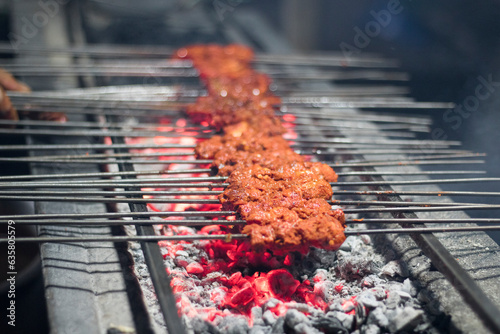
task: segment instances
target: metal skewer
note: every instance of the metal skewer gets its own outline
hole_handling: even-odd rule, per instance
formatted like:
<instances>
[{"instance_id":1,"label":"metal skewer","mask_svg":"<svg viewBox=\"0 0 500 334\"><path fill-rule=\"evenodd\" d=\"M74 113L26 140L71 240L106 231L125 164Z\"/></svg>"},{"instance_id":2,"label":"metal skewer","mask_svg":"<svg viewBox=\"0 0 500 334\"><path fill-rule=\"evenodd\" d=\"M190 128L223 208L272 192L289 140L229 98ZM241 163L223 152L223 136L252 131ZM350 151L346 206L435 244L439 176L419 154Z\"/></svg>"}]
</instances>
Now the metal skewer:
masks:
<instances>
[{"instance_id":1,"label":"metal skewer","mask_svg":"<svg viewBox=\"0 0 500 334\"><path fill-rule=\"evenodd\" d=\"M50 242L55 242L59 243L66 242L101 242L108 241L112 242L153 241L188 241L211 240L225 240L229 242L233 240L248 239L248 236L244 234L206 235L197 235L187 235L161 236L157 235L149 236L120 236L98 237L68 237L64 236L40 237L25 237L16 238L16 242L35 242L39 243ZM393 233L397 234L426 233L465 232L476 231L487 231L500 230L500 225L496 226L474 226L452 227L399 228L379 229L351 230L343 232L348 236L350 235L371 234L388 234ZM8 238L0 238L0 244L8 242Z\"/></svg>"},{"instance_id":2,"label":"metal skewer","mask_svg":"<svg viewBox=\"0 0 500 334\"><path fill-rule=\"evenodd\" d=\"M173 132L178 131L196 131L204 133L214 133L213 129L201 126L195 126L180 127L173 124L169 124L147 123L143 122L139 123L110 123L80 122L69 121L61 122L54 121L24 120L6 120L0 119L0 125L19 126L37 126L45 128L73 128L114 129L155 129L158 131L163 128L168 129ZM411 133L416 132L429 132L430 128L424 126L420 127L405 124L390 126L378 125L377 127L369 126L363 123L359 122L355 125L344 123L340 125L335 124L329 125L315 125L315 128L323 130L344 129L363 129L369 133L378 131L382 131L388 135L399 135L406 132L397 132L393 130L405 130ZM311 131L311 126L295 125L292 130L300 133ZM293 122L290 124L300 124L300 122Z\"/></svg>"},{"instance_id":3,"label":"metal skewer","mask_svg":"<svg viewBox=\"0 0 500 334\"><path fill-rule=\"evenodd\" d=\"M147 176L168 174L163 171L153 171L119 172L86 173L64 174L51 174L0 176L0 186L3 180L10 181L16 180L16 183L9 183L13 185L19 184L19 180L57 179L60 182L69 182L59 180L66 178L86 178L85 183L97 184L104 183L108 183L107 187L113 182L129 182L133 183L171 181L172 182L222 182L227 178L219 176L208 177L164 178L143 178L135 180L117 179L107 179L107 178L125 175L136 175ZM379 171L366 171L340 172L336 173L339 177L350 176L379 175L389 175L393 176L404 175L443 175L466 174L485 174L485 171L473 170L449 170L445 171ZM89 180L88 177L99 177L104 179L95 179Z\"/></svg>"},{"instance_id":4,"label":"metal skewer","mask_svg":"<svg viewBox=\"0 0 500 334\"><path fill-rule=\"evenodd\" d=\"M359 191L339 190L334 191L334 196L343 195L393 195L406 196L404 195L413 196L500 196L500 192L485 192L463 191L370 191Z\"/></svg>"},{"instance_id":5,"label":"metal skewer","mask_svg":"<svg viewBox=\"0 0 500 334\"><path fill-rule=\"evenodd\" d=\"M178 179L169 180L168 178L149 180L147 178L134 181L130 180L94 180L83 183L81 182L63 181L53 182L26 182L0 183L0 189L19 188L40 188L44 187L51 188L70 188L68 187L80 188L111 187L120 188L134 186L152 188L223 188L227 186L227 183L180 183L176 182ZM371 181L359 182L355 181L345 182L335 182L329 184L333 187L354 186L385 185L417 185L447 183L489 182L499 182L500 178L460 178L458 179L415 180L391 181ZM191 173L192 170L173 171L179 174L186 173ZM209 170L200 169L196 173L207 172ZM338 191L339 194L347 194L343 191ZM442 194L448 194L451 192L438 192ZM367 194L362 191L355 194ZM338 190L334 190L335 195ZM194 179L190 182L196 182Z\"/></svg>"},{"instance_id":6,"label":"metal skewer","mask_svg":"<svg viewBox=\"0 0 500 334\"><path fill-rule=\"evenodd\" d=\"M186 157L193 156L195 152L177 153L168 152L164 153L159 152L157 153L123 153L68 155L36 156L32 157L0 158L0 162L40 162L44 161L53 162L82 162L86 161L90 163L100 163L113 162L113 160L106 160L111 158L130 157L130 158L145 157ZM362 166L366 165L371 166L378 166L379 162L384 164L398 162L398 164L403 165L412 161L432 160L444 158L461 158L487 156L483 153L459 153L457 154L435 155L427 155L412 157L408 157L403 162L399 159L371 160L347 160L342 163L334 163L333 166L340 167L353 167L350 165ZM160 160L156 163L177 163L174 161L182 161L178 164L195 163L204 164L211 163L213 160L203 159L196 159L192 160ZM144 160L134 159L133 163L146 163L152 160ZM94 158L107 158L102 160Z\"/></svg>"},{"instance_id":7,"label":"metal skewer","mask_svg":"<svg viewBox=\"0 0 500 334\"><path fill-rule=\"evenodd\" d=\"M163 60L173 55L174 49L166 47L153 46L133 47L122 45L110 45L106 46L98 45L86 45L85 48L77 47L53 48L38 47L30 46L32 47L13 48L9 43L0 44L0 52L10 54L29 54L33 53L38 54L70 54L76 56L80 56L105 58L109 57L114 59L117 57L142 59L155 57ZM370 55L359 55L355 57L350 57L347 62L344 55L332 53L328 55L318 55L314 54L294 55L256 54L255 63L306 66L331 66L352 67L356 66L363 67L388 67L392 68L398 66L396 60L389 60L381 57ZM184 61L191 65L191 61Z\"/></svg>"},{"instance_id":8,"label":"metal skewer","mask_svg":"<svg viewBox=\"0 0 500 334\"><path fill-rule=\"evenodd\" d=\"M113 220L97 219L82 220L60 219L41 220L19 219L14 222L19 225L68 225L91 226L111 226L134 225L162 225L185 226L200 226L219 225L230 226L247 224L246 220L231 220L221 219L217 220L207 219L193 219L171 220L134 219ZM344 221L347 225L372 224L389 224L400 223L423 224L469 224L473 223L488 224L493 224L500 223L500 218L477 218L455 219L432 219L390 218L378 219L364 218L362 219L353 219ZM7 225L8 221L0 221L0 225Z\"/></svg>"}]
</instances>

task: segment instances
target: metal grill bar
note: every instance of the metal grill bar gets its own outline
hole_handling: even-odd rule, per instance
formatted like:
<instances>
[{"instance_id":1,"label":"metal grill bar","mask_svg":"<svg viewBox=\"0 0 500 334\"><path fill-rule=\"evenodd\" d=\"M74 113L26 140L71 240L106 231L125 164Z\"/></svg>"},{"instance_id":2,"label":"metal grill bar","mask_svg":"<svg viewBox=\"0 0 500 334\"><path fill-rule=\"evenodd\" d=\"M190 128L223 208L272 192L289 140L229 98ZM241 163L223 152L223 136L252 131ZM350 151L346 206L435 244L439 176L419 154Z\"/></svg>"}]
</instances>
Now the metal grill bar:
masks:
<instances>
[{"instance_id":1,"label":"metal grill bar","mask_svg":"<svg viewBox=\"0 0 500 334\"><path fill-rule=\"evenodd\" d=\"M226 234L224 235L176 235L172 236L158 235L126 236L98 237L59 237L55 236L51 237L25 237L16 238L16 242L24 243L29 242L45 243L46 242L60 243L65 242L75 242L79 243L88 242L101 242L105 241L118 242L136 241L141 242L176 241L222 240L229 242L232 240L248 239L248 236L244 234ZM459 232L482 231L493 231L500 230L500 225L496 226L480 226L450 227L429 227L421 228L417 227L405 228L372 229L362 230L345 231L345 235L380 234L409 234L430 235L434 233ZM0 238L0 244L7 243L9 239L5 238ZM492 304L486 303L489 305L496 307ZM461 274L459 271L457 274Z\"/></svg>"}]
</instances>

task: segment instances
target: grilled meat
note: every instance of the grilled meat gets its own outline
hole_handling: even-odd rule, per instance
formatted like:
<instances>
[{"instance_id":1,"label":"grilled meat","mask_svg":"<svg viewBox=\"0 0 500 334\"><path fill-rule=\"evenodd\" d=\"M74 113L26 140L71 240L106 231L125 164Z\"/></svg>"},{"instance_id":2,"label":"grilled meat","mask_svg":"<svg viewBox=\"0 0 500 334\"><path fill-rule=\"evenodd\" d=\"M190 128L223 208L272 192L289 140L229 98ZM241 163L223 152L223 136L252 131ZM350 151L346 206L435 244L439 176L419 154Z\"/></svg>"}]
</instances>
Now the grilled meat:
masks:
<instances>
[{"instance_id":1,"label":"grilled meat","mask_svg":"<svg viewBox=\"0 0 500 334\"><path fill-rule=\"evenodd\" d=\"M286 131L274 111L281 100L269 91L270 79L266 76L256 72L249 66L254 56L249 48L234 45L223 47L214 45L204 46L197 45L178 50L176 58L192 59L207 87L208 96L198 98L197 102L185 108L187 113L194 122L206 122L224 133L199 144L195 149L196 157L203 159L213 159L213 166L221 176L228 176L229 187L219 197L223 210L233 210L248 223L241 231L249 235L253 248L258 251L271 250L276 254L284 254L291 251L308 252L310 246L331 250L337 249L345 239L344 230L345 218L342 210L333 210L327 201L332 198L333 192L329 183L338 180L335 172L325 164L307 161L291 149L287 141L281 135Z\"/></svg>"}]
</instances>

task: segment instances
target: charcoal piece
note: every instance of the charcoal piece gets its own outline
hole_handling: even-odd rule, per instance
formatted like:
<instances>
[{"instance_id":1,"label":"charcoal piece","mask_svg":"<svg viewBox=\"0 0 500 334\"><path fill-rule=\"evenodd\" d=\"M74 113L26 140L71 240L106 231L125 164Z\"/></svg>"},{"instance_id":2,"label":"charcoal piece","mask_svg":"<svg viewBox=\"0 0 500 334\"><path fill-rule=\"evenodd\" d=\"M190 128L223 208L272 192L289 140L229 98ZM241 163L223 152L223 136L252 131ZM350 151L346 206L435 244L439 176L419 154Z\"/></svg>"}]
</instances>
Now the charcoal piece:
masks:
<instances>
[{"instance_id":1,"label":"charcoal piece","mask_svg":"<svg viewBox=\"0 0 500 334\"><path fill-rule=\"evenodd\" d=\"M373 294L369 291L365 291L358 297L357 301L362 304L366 307L371 309L376 308L379 304L379 303L376 299L375 295Z\"/></svg>"},{"instance_id":2,"label":"charcoal piece","mask_svg":"<svg viewBox=\"0 0 500 334\"><path fill-rule=\"evenodd\" d=\"M377 300L382 301L380 300L384 300L388 297L387 296L385 289L382 287L378 286L371 289L372 294L374 295Z\"/></svg>"},{"instance_id":3,"label":"charcoal piece","mask_svg":"<svg viewBox=\"0 0 500 334\"><path fill-rule=\"evenodd\" d=\"M298 334L321 334L323 333L310 325L306 323L299 323L293 328L293 332L291 333Z\"/></svg>"},{"instance_id":4,"label":"charcoal piece","mask_svg":"<svg viewBox=\"0 0 500 334\"><path fill-rule=\"evenodd\" d=\"M387 298L385 303L388 309L394 309L398 307L398 306L401 302L401 298L398 294L394 292L390 292Z\"/></svg>"},{"instance_id":5,"label":"charcoal piece","mask_svg":"<svg viewBox=\"0 0 500 334\"><path fill-rule=\"evenodd\" d=\"M401 291L393 291L400 296L401 300L405 300L403 301L409 300L411 299L411 295L408 293L404 291L400 290Z\"/></svg>"},{"instance_id":6,"label":"charcoal piece","mask_svg":"<svg viewBox=\"0 0 500 334\"><path fill-rule=\"evenodd\" d=\"M273 308L275 307L281 303L278 299L274 298L270 298L263 306L263 310L268 310L269 308Z\"/></svg>"},{"instance_id":7,"label":"charcoal piece","mask_svg":"<svg viewBox=\"0 0 500 334\"><path fill-rule=\"evenodd\" d=\"M390 322L388 328L391 332L398 332L403 330L407 331L411 331L413 329L419 324L423 317L423 310L417 310L410 307L406 307L402 310L401 310L397 316L390 319Z\"/></svg>"},{"instance_id":8,"label":"charcoal piece","mask_svg":"<svg viewBox=\"0 0 500 334\"><path fill-rule=\"evenodd\" d=\"M412 281L411 283L410 279L405 279L403 282L402 292L403 291L404 291L408 293L413 297L415 297L417 294L417 290L415 286L413 286Z\"/></svg>"},{"instance_id":9,"label":"charcoal piece","mask_svg":"<svg viewBox=\"0 0 500 334\"><path fill-rule=\"evenodd\" d=\"M268 310L264 312L262 316L264 323L268 325L274 325L276 322L276 316L269 310Z\"/></svg>"},{"instance_id":10,"label":"charcoal piece","mask_svg":"<svg viewBox=\"0 0 500 334\"><path fill-rule=\"evenodd\" d=\"M283 317L279 317L276 321L272 327L272 329L271 334L280 334L285 333L285 328L284 330L285 324L285 318Z\"/></svg>"},{"instance_id":11,"label":"charcoal piece","mask_svg":"<svg viewBox=\"0 0 500 334\"><path fill-rule=\"evenodd\" d=\"M334 317L328 317L324 316L316 319L313 319L311 323L313 327L314 327L319 330L323 333L328 334L337 334L348 333L348 330L342 325L340 320Z\"/></svg>"},{"instance_id":12,"label":"charcoal piece","mask_svg":"<svg viewBox=\"0 0 500 334\"><path fill-rule=\"evenodd\" d=\"M191 319L190 324L194 333L197 334L219 334L221 333L215 326L208 322L200 318L196 317Z\"/></svg>"},{"instance_id":13,"label":"charcoal piece","mask_svg":"<svg viewBox=\"0 0 500 334\"><path fill-rule=\"evenodd\" d=\"M384 313L383 308L379 307L371 311L368 316L367 320L367 324L369 325L373 324L378 326L381 327L387 327L389 323L388 319Z\"/></svg>"},{"instance_id":14,"label":"charcoal piece","mask_svg":"<svg viewBox=\"0 0 500 334\"><path fill-rule=\"evenodd\" d=\"M227 316L223 318L222 319L218 325L218 327L221 331L222 332L228 334L247 334L249 328L247 320L244 317L240 316Z\"/></svg>"},{"instance_id":15,"label":"charcoal piece","mask_svg":"<svg viewBox=\"0 0 500 334\"><path fill-rule=\"evenodd\" d=\"M379 327L375 325L371 324L369 325L364 325L361 330L361 333L366 334L377 334L381 333L381 331Z\"/></svg>"},{"instance_id":16,"label":"charcoal piece","mask_svg":"<svg viewBox=\"0 0 500 334\"><path fill-rule=\"evenodd\" d=\"M328 310L331 311L338 311L343 312L344 310L342 306L342 304L340 300L335 300L329 305Z\"/></svg>"},{"instance_id":17,"label":"charcoal piece","mask_svg":"<svg viewBox=\"0 0 500 334\"><path fill-rule=\"evenodd\" d=\"M306 315L294 309L290 309L286 312L285 319L285 324L288 328L292 329L296 326L301 323L304 323L309 324L310 322Z\"/></svg>"},{"instance_id":18,"label":"charcoal piece","mask_svg":"<svg viewBox=\"0 0 500 334\"><path fill-rule=\"evenodd\" d=\"M248 333L249 334L271 334L272 328L268 326L264 326L254 325L250 330Z\"/></svg>"},{"instance_id":19,"label":"charcoal piece","mask_svg":"<svg viewBox=\"0 0 500 334\"><path fill-rule=\"evenodd\" d=\"M381 273L384 275L392 277L398 276L402 277L406 277L409 275L408 270L404 264L398 261L391 261L384 265L381 269Z\"/></svg>"},{"instance_id":20,"label":"charcoal piece","mask_svg":"<svg viewBox=\"0 0 500 334\"><path fill-rule=\"evenodd\" d=\"M262 308L258 306L254 306L256 307L252 307L251 312L254 326L257 326L264 325L264 321L262 317L263 315Z\"/></svg>"},{"instance_id":21,"label":"charcoal piece","mask_svg":"<svg viewBox=\"0 0 500 334\"><path fill-rule=\"evenodd\" d=\"M347 329L347 330L351 330L353 326L354 319L353 315L350 315L340 311L335 311L331 312L327 312L326 317L330 318L331 317L339 320L343 327Z\"/></svg>"}]
</instances>

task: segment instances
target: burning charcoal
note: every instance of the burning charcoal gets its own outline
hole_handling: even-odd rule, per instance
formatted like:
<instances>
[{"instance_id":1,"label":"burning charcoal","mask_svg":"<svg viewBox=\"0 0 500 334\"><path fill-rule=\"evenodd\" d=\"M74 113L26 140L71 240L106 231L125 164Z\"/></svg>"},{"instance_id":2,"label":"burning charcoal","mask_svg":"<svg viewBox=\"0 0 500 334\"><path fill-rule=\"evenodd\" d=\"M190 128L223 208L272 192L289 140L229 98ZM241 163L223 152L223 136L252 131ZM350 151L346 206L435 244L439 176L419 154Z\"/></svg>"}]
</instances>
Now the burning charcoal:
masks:
<instances>
[{"instance_id":1,"label":"burning charcoal","mask_svg":"<svg viewBox=\"0 0 500 334\"><path fill-rule=\"evenodd\" d=\"M313 278L313 281L316 282L324 281L326 280L328 276L328 272L324 269L317 269Z\"/></svg>"},{"instance_id":2,"label":"burning charcoal","mask_svg":"<svg viewBox=\"0 0 500 334\"><path fill-rule=\"evenodd\" d=\"M334 290L335 285L333 282L329 281L322 281L324 282L319 282L314 285L314 293L326 300L328 302L332 297L330 293L330 291Z\"/></svg>"},{"instance_id":3,"label":"burning charcoal","mask_svg":"<svg viewBox=\"0 0 500 334\"><path fill-rule=\"evenodd\" d=\"M355 305L352 301L348 301L346 302L342 305L343 311L347 313L353 310L354 310L355 306Z\"/></svg>"},{"instance_id":4,"label":"burning charcoal","mask_svg":"<svg viewBox=\"0 0 500 334\"><path fill-rule=\"evenodd\" d=\"M177 256L174 258L174 262L177 266L182 267L187 267L193 260L188 257L184 256Z\"/></svg>"},{"instance_id":5,"label":"burning charcoal","mask_svg":"<svg viewBox=\"0 0 500 334\"><path fill-rule=\"evenodd\" d=\"M203 267L200 263L196 262L190 262L186 267L186 271L190 274L199 274L204 272L204 268Z\"/></svg>"},{"instance_id":6,"label":"burning charcoal","mask_svg":"<svg viewBox=\"0 0 500 334\"><path fill-rule=\"evenodd\" d=\"M264 323L268 325L273 325L276 321L276 316L269 310L268 310L264 312L262 316Z\"/></svg>"},{"instance_id":7,"label":"burning charcoal","mask_svg":"<svg viewBox=\"0 0 500 334\"><path fill-rule=\"evenodd\" d=\"M374 324L381 327L387 327L389 323L388 319L384 313L384 311L382 307L377 307L369 313L367 320L367 324Z\"/></svg>"},{"instance_id":8,"label":"burning charcoal","mask_svg":"<svg viewBox=\"0 0 500 334\"><path fill-rule=\"evenodd\" d=\"M379 302L377 301L375 296L369 291L364 291L356 300L364 306L371 309L376 308L379 304Z\"/></svg>"},{"instance_id":9,"label":"burning charcoal","mask_svg":"<svg viewBox=\"0 0 500 334\"><path fill-rule=\"evenodd\" d=\"M278 299L274 298L270 298L263 306L263 310L267 310L271 308L273 308L277 306L281 303Z\"/></svg>"},{"instance_id":10,"label":"burning charcoal","mask_svg":"<svg viewBox=\"0 0 500 334\"><path fill-rule=\"evenodd\" d=\"M423 310L417 310L413 308L409 307L405 307L399 314L398 316L393 318L390 322L388 327L391 332L398 332L404 330L409 331L416 327L423 318Z\"/></svg>"}]
</instances>

